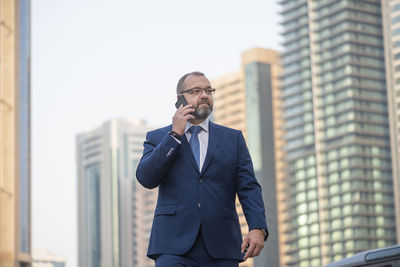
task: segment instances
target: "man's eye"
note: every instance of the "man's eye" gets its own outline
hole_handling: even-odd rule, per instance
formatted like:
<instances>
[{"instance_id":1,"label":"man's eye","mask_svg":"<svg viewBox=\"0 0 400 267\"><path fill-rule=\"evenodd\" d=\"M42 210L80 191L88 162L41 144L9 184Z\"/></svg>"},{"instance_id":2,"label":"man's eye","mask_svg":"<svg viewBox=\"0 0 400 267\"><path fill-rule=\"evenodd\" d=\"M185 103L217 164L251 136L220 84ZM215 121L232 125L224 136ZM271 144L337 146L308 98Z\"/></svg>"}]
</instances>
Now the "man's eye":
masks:
<instances>
[{"instance_id":1,"label":"man's eye","mask_svg":"<svg viewBox=\"0 0 400 267\"><path fill-rule=\"evenodd\" d=\"M192 92L194 94L199 94L201 90L199 89L193 89Z\"/></svg>"}]
</instances>

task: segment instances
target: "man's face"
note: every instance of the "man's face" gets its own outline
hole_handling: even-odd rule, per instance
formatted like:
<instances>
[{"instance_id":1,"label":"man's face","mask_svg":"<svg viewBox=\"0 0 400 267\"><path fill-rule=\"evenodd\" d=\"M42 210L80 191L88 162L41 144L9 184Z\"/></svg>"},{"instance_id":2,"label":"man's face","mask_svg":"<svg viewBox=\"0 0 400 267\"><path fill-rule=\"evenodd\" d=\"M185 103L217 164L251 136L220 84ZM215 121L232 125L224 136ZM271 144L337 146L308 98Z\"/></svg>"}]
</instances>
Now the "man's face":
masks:
<instances>
[{"instance_id":1,"label":"man's face","mask_svg":"<svg viewBox=\"0 0 400 267\"><path fill-rule=\"evenodd\" d=\"M195 95L197 94L184 93L184 96L188 104L192 104L193 108L195 109L194 116L198 119L205 119L211 114L213 107L213 103L212 94L208 94L203 90L199 94ZM191 89L211 89L210 81L204 76L200 76L190 75L185 79L183 86L183 91Z\"/></svg>"}]
</instances>

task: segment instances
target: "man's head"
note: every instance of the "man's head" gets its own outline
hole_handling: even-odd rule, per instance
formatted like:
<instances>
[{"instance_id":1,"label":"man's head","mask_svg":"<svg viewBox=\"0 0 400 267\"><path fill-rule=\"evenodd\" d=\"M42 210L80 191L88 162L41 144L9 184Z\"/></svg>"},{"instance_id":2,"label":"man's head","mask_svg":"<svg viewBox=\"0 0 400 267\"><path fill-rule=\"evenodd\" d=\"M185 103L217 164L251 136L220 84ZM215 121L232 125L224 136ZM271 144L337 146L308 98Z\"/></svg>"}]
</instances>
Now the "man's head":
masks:
<instances>
[{"instance_id":1,"label":"man's head","mask_svg":"<svg viewBox=\"0 0 400 267\"><path fill-rule=\"evenodd\" d=\"M177 97L182 94L183 94L188 104L192 104L192 105L195 110L194 115L197 120L203 120L207 118L211 114L213 107L213 101L212 94L214 90L211 86L209 81L202 72L192 72L187 74L186 74L178 81L177 88Z\"/></svg>"}]
</instances>

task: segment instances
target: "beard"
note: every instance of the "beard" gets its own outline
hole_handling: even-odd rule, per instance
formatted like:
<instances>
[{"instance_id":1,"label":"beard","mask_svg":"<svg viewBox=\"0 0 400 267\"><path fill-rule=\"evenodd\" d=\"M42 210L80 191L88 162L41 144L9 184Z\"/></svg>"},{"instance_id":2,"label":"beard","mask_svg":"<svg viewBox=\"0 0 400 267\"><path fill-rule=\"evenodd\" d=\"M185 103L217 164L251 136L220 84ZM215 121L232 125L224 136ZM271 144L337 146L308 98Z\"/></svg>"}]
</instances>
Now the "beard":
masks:
<instances>
[{"instance_id":1,"label":"beard","mask_svg":"<svg viewBox=\"0 0 400 267\"><path fill-rule=\"evenodd\" d=\"M213 107L208 103L203 102L199 104L198 104L193 113L196 119L205 119L211 114L212 110ZM203 104L206 104L202 106L199 106Z\"/></svg>"}]
</instances>

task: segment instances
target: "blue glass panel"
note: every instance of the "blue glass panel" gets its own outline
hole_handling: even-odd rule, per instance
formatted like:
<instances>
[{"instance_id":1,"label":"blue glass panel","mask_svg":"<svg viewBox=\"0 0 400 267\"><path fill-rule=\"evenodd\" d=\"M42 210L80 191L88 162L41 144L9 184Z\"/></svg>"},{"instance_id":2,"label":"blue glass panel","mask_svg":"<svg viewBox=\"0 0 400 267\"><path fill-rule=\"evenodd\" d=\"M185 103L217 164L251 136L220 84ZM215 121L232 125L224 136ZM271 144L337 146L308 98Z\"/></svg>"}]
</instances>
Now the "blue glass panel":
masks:
<instances>
[{"instance_id":1,"label":"blue glass panel","mask_svg":"<svg viewBox=\"0 0 400 267\"><path fill-rule=\"evenodd\" d=\"M86 230L86 238L87 242L86 246L87 254L87 262L86 266L91 267L95 267L100 266L101 258L101 241L100 206L100 165L93 165L86 167L85 171L86 189L86 208L85 214L87 217L87 225L85 226Z\"/></svg>"},{"instance_id":2,"label":"blue glass panel","mask_svg":"<svg viewBox=\"0 0 400 267\"><path fill-rule=\"evenodd\" d=\"M19 117L20 123L19 127L20 133L19 139L20 145L19 157L20 169L20 248L20 252L25 253L29 253L30 249L30 232L29 228L30 222L30 0L20 0L19 9L20 14L19 19L20 26L19 31L19 70L20 74L19 81Z\"/></svg>"}]
</instances>

